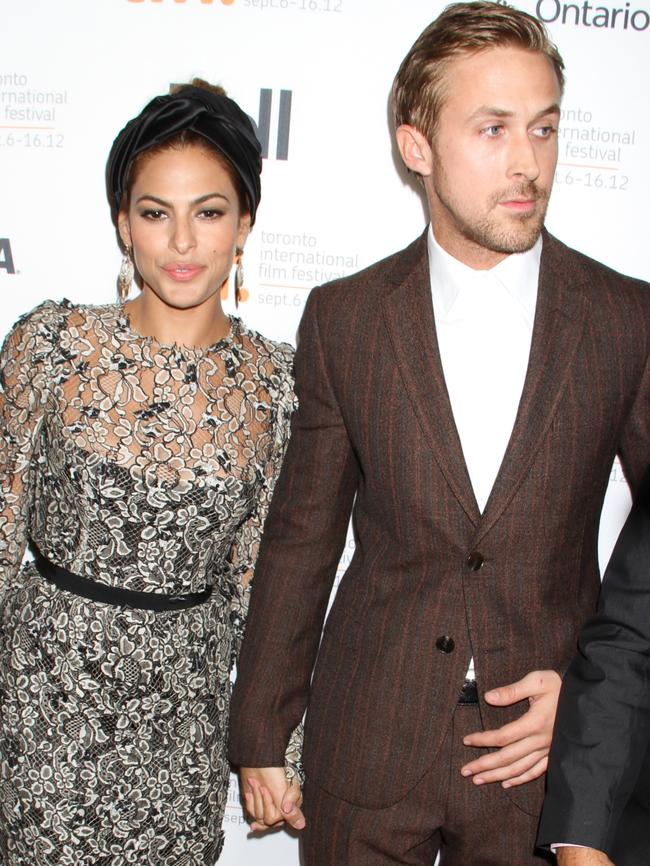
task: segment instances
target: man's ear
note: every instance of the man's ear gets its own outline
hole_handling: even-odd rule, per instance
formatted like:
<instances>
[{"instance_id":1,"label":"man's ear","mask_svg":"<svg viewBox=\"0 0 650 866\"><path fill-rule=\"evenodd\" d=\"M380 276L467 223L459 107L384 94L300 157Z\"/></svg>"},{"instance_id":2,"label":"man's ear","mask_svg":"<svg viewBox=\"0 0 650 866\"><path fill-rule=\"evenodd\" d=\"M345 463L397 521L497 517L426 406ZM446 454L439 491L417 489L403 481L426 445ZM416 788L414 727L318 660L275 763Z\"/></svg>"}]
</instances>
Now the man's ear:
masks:
<instances>
[{"instance_id":1,"label":"man's ear","mask_svg":"<svg viewBox=\"0 0 650 866\"><path fill-rule=\"evenodd\" d=\"M124 211L120 211L117 218L119 235L125 248L131 248L132 244L129 219L127 213Z\"/></svg>"},{"instance_id":2,"label":"man's ear","mask_svg":"<svg viewBox=\"0 0 650 866\"><path fill-rule=\"evenodd\" d=\"M409 170L424 177L428 176L432 173L433 163L433 154L431 146L425 136L417 128L403 123L396 130L396 141L404 163Z\"/></svg>"}]
</instances>

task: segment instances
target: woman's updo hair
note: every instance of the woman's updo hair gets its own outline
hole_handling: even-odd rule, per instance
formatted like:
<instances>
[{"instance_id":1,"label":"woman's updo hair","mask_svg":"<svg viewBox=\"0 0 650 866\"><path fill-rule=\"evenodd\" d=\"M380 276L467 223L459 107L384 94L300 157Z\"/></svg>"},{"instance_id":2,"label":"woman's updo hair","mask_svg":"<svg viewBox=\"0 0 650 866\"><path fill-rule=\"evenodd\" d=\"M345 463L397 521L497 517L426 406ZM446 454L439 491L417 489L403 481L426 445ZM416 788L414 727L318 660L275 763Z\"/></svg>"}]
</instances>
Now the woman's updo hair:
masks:
<instances>
[{"instance_id":1,"label":"woman's updo hair","mask_svg":"<svg viewBox=\"0 0 650 866\"><path fill-rule=\"evenodd\" d=\"M197 146L214 155L227 173L236 191L240 213L250 215L252 226L261 195L260 176L262 165L261 148L252 121L226 93L222 87L211 84L200 78L195 78L188 84L173 84L168 95L157 97L147 104L140 114L129 122L115 139L108 159L106 176L108 193L114 221L120 211L128 208L131 191L139 170L150 157L167 150Z\"/></svg>"},{"instance_id":2,"label":"woman's updo hair","mask_svg":"<svg viewBox=\"0 0 650 866\"><path fill-rule=\"evenodd\" d=\"M139 153L131 162L127 170L120 209L125 211L129 206L131 192L139 170L148 159L164 151L173 149L180 150L193 146L199 147L215 156L228 175L236 191L240 213L248 213L249 206L246 199L246 195L242 182L233 165L219 150L212 145L202 136L191 130L182 130L165 141ZM226 97L227 93L223 87L211 84L203 79L194 77L189 84L199 89L203 89L221 97ZM177 84L170 86L170 95L175 95L188 85Z\"/></svg>"}]
</instances>

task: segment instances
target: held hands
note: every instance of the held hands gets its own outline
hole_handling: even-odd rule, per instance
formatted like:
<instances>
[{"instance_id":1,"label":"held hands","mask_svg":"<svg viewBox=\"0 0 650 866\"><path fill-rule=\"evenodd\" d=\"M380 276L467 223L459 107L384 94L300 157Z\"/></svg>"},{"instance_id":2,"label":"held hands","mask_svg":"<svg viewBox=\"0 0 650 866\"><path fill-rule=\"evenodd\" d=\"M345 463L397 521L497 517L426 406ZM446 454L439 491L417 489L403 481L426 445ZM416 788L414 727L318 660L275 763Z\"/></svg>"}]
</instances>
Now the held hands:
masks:
<instances>
[{"instance_id":1,"label":"held hands","mask_svg":"<svg viewBox=\"0 0 650 866\"><path fill-rule=\"evenodd\" d=\"M589 848L563 847L557 849L557 858L558 866L614 866L611 860L603 852Z\"/></svg>"},{"instance_id":2,"label":"held hands","mask_svg":"<svg viewBox=\"0 0 650 866\"><path fill-rule=\"evenodd\" d=\"M520 718L495 730L476 732L463 738L464 745L499 749L461 767L462 776L471 776L475 785L500 781L504 788L520 785L539 777L546 771L558 699L562 680L556 671L549 670L532 672L516 683L497 688L485 694L485 700L493 706L508 706L528 698L529 710Z\"/></svg>"},{"instance_id":3,"label":"held hands","mask_svg":"<svg viewBox=\"0 0 650 866\"><path fill-rule=\"evenodd\" d=\"M302 797L300 786L296 779L288 783L283 767L253 768L242 768L240 770L240 780L247 813L252 820L251 827L252 831L263 831L273 827L279 827L285 822L298 831L305 827L305 818L300 808Z\"/></svg>"}]
</instances>

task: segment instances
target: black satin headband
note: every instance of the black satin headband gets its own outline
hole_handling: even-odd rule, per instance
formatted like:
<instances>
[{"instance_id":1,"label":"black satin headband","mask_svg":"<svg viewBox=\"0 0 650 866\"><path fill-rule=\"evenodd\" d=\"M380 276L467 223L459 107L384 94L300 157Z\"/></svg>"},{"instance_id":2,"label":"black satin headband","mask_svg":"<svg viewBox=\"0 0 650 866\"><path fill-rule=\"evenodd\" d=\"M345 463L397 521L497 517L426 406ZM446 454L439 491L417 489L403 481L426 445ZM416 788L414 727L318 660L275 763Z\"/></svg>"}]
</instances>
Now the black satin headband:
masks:
<instances>
[{"instance_id":1,"label":"black satin headband","mask_svg":"<svg viewBox=\"0 0 650 866\"><path fill-rule=\"evenodd\" d=\"M148 103L139 115L127 123L113 143L108 159L106 177L113 218L117 217L130 164L137 155L185 130L191 130L204 138L230 162L243 184L252 223L261 197L260 175L262 168L261 147L251 121L233 100L205 89L186 84L174 95L158 96Z\"/></svg>"}]
</instances>

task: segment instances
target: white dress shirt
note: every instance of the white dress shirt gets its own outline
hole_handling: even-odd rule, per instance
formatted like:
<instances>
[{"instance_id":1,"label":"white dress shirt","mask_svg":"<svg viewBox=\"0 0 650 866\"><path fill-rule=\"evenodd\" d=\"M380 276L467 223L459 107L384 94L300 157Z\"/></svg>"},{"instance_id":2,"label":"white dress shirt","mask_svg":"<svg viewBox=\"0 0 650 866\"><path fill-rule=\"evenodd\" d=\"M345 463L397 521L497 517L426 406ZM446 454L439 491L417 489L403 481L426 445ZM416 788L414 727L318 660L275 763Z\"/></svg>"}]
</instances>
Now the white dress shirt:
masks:
<instances>
[{"instance_id":1,"label":"white dress shirt","mask_svg":"<svg viewBox=\"0 0 650 866\"><path fill-rule=\"evenodd\" d=\"M542 243L541 236L530 251L510 255L489 270L475 270L451 256L437 242L430 227L428 238L429 266L436 332L445 381L468 472L479 509L483 512L498 473L514 426L528 365L536 304ZM474 679L473 658L467 676Z\"/></svg>"}]
</instances>

